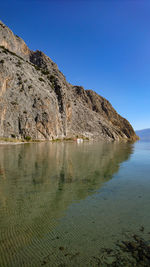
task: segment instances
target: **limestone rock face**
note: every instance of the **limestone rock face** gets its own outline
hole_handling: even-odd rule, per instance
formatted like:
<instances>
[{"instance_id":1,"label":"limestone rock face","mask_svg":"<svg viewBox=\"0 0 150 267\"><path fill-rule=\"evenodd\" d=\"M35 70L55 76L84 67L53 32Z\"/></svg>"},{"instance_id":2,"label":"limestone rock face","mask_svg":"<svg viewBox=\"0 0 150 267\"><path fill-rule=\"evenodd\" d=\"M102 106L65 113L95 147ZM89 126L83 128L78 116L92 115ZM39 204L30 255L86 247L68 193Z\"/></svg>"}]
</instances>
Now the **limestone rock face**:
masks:
<instances>
[{"instance_id":1,"label":"limestone rock face","mask_svg":"<svg viewBox=\"0 0 150 267\"><path fill-rule=\"evenodd\" d=\"M0 21L0 46L3 46L9 50L15 53L16 53L21 56L28 59L30 52L29 48L27 46L23 40L18 36L13 34L13 32L5 25Z\"/></svg>"},{"instance_id":2,"label":"limestone rock face","mask_svg":"<svg viewBox=\"0 0 150 267\"><path fill-rule=\"evenodd\" d=\"M0 137L9 137L14 136L18 138L25 138L28 136L33 139L44 140L50 140L58 138L65 138L86 137L90 139L113 140L136 140L137 137L132 127L127 120L123 118L116 112L108 101L91 90L85 90L80 86L73 86L66 81L65 77L59 70L56 64L50 58L40 51L31 51L20 37L15 36L9 28L0 21Z\"/></svg>"}]
</instances>

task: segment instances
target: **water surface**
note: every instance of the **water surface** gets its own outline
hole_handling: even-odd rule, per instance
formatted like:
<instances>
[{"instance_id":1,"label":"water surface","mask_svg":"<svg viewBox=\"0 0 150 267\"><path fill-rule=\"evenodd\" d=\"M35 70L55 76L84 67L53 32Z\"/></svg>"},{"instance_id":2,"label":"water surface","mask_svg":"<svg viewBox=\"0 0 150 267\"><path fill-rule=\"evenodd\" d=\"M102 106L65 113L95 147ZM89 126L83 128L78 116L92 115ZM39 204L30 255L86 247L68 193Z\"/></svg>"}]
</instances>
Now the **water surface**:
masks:
<instances>
[{"instance_id":1,"label":"water surface","mask_svg":"<svg viewBox=\"0 0 150 267\"><path fill-rule=\"evenodd\" d=\"M142 226L144 229L144 236L147 240L150 222L150 143L138 142L134 144L112 143L92 143L86 142L81 144L67 143L41 143L18 145L14 146L8 145L0 145L0 266L96 266L95 258L99 255L101 248L108 247L115 248L116 240L121 240L127 235L140 232Z\"/></svg>"}]
</instances>

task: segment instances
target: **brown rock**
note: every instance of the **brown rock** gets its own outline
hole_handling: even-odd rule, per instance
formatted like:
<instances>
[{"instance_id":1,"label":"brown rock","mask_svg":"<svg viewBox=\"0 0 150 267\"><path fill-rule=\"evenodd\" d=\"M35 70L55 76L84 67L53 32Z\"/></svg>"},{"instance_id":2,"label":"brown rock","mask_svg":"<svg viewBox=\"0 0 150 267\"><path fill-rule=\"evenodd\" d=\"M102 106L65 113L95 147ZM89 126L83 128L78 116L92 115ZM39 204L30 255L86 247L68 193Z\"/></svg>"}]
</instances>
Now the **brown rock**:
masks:
<instances>
[{"instance_id":1,"label":"brown rock","mask_svg":"<svg viewBox=\"0 0 150 267\"><path fill-rule=\"evenodd\" d=\"M33 139L45 140L46 139L50 140L58 138L68 138L85 137L91 139L97 138L103 140L130 140L135 141L137 137L132 127L127 120L123 118L116 112L108 101L91 90L85 90L80 86L74 86L68 83L63 75L59 70L57 66L50 58L40 51L31 51L26 45L22 39L14 35L10 29L0 21L0 137L8 137L15 136L20 139L21 138L31 137Z\"/></svg>"}]
</instances>

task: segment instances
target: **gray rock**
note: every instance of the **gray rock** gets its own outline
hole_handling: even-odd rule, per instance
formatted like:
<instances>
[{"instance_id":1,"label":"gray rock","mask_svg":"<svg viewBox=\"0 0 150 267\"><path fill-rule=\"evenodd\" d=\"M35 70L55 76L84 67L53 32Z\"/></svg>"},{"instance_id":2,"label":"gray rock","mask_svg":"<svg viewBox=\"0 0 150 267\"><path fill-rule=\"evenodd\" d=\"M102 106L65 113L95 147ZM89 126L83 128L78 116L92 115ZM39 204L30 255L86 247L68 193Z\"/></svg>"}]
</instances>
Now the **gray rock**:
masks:
<instances>
[{"instance_id":1,"label":"gray rock","mask_svg":"<svg viewBox=\"0 0 150 267\"><path fill-rule=\"evenodd\" d=\"M31 51L20 37L14 35L10 29L0 21L0 137L8 137L15 136L19 139L29 137L40 140L50 140L58 138L70 138L83 137L91 139L112 140L136 140L137 137L132 127L127 120L123 118L116 112L108 101L91 90L85 90L80 86L73 86L66 81L65 77L59 70L56 64L50 58L40 51Z\"/></svg>"}]
</instances>

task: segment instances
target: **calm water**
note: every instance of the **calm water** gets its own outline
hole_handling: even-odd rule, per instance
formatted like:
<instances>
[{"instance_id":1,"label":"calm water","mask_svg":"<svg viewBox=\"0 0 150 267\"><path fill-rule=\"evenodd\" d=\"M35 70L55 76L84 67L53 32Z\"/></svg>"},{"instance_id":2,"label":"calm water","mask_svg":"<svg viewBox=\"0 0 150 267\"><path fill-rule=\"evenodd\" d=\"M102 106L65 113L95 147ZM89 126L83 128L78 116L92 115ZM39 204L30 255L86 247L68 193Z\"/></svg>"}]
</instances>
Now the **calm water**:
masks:
<instances>
[{"instance_id":1,"label":"calm water","mask_svg":"<svg viewBox=\"0 0 150 267\"><path fill-rule=\"evenodd\" d=\"M144 226L145 238L149 239L146 233L150 231L150 142L145 143L139 142L132 144L102 143L86 143L81 144L71 143L44 143L17 145L0 145L0 266L40 266L44 265L49 266L97 266L95 260L101 248L108 247L115 248L116 240L123 240L124 236L140 232L140 228Z\"/></svg>"}]
</instances>

